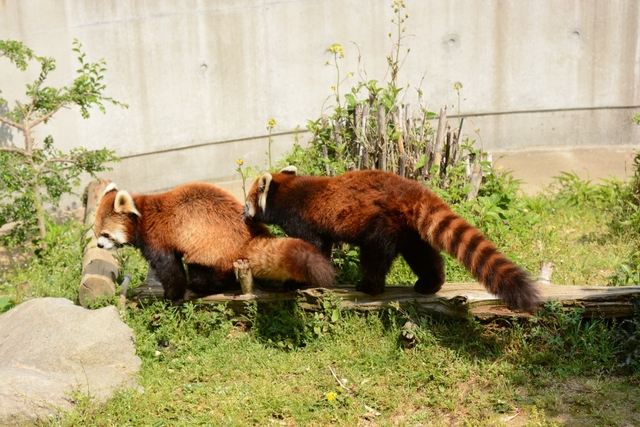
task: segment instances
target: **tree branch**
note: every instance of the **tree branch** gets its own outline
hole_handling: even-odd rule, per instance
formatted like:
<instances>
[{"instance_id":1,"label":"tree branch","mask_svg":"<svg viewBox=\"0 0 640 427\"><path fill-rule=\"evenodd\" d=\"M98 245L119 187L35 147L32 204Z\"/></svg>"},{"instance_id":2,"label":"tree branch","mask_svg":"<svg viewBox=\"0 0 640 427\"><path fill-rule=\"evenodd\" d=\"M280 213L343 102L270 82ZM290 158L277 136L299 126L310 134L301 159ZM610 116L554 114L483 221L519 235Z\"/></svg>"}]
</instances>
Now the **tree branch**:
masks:
<instances>
[{"instance_id":1,"label":"tree branch","mask_svg":"<svg viewBox=\"0 0 640 427\"><path fill-rule=\"evenodd\" d=\"M62 108L64 106L64 102L56 106L48 113L33 122L29 124L30 127L34 127L41 123L49 118Z\"/></svg>"},{"instance_id":2,"label":"tree branch","mask_svg":"<svg viewBox=\"0 0 640 427\"><path fill-rule=\"evenodd\" d=\"M0 146L0 151L11 152L15 152L20 154L26 157L30 157L29 153L25 150L15 147L4 146Z\"/></svg>"},{"instance_id":3,"label":"tree branch","mask_svg":"<svg viewBox=\"0 0 640 427\"><path fill-rule=\"evenodd\" d=\"M25 129L25 127L24 126L5 117L0 115L0 122L1 122L10 126L18 128L20 130L24 131Z\"/></svg>"},{"instance_id":4,"label":"tree branch","mask_svg":"<svg viewBox=\"0 0 640 427\"><path fill-rule=\"evenodd\" d=\"M49 159L45 159L44 163L67 163L78 164L78 161L74 159L68 158L53 158Z\"/></svg>"}]
</instances>

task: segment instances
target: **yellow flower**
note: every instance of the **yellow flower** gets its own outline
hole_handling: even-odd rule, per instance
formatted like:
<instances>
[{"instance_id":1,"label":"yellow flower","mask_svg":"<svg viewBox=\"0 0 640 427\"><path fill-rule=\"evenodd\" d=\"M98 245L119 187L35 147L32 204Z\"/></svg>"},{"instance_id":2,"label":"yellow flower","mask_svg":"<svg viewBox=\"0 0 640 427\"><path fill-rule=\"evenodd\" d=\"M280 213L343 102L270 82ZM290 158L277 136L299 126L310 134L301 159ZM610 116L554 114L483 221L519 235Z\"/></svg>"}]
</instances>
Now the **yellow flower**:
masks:
<instances>
[{"instance_id":1,"label":"yellow flower","mask_svg":"<svg viewBox=\"0 0 640 427\"><path fill-rule=\"evenodd\" d=\"M463 85L459 82L454 82L454 90L459 90L463 88Z\"/></svg>"},{"instance_id":2,"label":"yellow flower","mask_svg":"<svg viewBox=\"0 0 640 427\"><path fill-rule=\"evenodd\" d=\"M336 399L336 393L332 391L333 392L328 392L325 397L326 397L327 401L331 402L332 401Z\"/></svg>"},{"instance_id":3,"label":"yellow flower","mask_svg":"<svg viewBox=\"0 0 640 427\"><path fill-rule=\"evenodd\" d=\"M276 125L276 123L275 118L274 120L273 118L268 121L268 127L269 129L273 129Z\"/></svg>"},{"instance_id":4,"label":"yellow flower","mask_svg":"<svg viewBox=\"0 0 640 427\"><path fill-rule=\"evenodd\" d=\"M331 92L335 92L336 91L336 87L335 86L331 86Z\"/></svg>"},{"instance_id":5,"label":"yellow flower","mask_svg":"<svg viewBox=\"0 0 640 427\"><path fill-rule=\"evenodd\" d=\"M243 164L243 160L241 159L237 159L237 161L236 161L239 166L242 166Z\"/></svg>"},{"instance_id":6,"label":"yellow flower","mask_svg":"<svg viewBox=\"0 0 640 427\"><path fill-rule=\"evenodd\" d=\"M344 57L344 51L342 45L337 43L331 44L328 50L332 53L336 55L340 55L338 56L342 58Z\"/></svg>"}]
</instances>

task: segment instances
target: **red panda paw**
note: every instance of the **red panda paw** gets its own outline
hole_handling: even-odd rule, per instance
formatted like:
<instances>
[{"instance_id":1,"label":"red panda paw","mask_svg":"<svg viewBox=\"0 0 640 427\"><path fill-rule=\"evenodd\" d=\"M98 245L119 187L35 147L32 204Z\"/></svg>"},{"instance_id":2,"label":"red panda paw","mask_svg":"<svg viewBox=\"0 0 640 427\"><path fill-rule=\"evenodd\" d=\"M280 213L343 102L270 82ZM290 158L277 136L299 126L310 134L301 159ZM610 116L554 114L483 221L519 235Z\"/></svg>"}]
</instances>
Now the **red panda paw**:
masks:
<instances>
[{"instance_id":1,"label":"red panda paw","mask_svg":"<svg viewBox=\"0 0 640 427\"><path fill-rule=\"evenodd\" d=\"M356 285L356 290L370 295L376 295L380 294L384 292L385 286L384 282L380 283L376 283L363 279Z\"/></svg>"},{"instance_id":2,"label":"red panda paw","mask_svg":"<svg viewBox=\"0 0 640 427\"><path fill-rule=\"evenodd\" d=\"M437 293L441 288L443 283L440 279L427 279L421 278L416 281L414 287L414 291L421 294L427 294L425 295L433 294Z\"/></svg>"}]
</instances>

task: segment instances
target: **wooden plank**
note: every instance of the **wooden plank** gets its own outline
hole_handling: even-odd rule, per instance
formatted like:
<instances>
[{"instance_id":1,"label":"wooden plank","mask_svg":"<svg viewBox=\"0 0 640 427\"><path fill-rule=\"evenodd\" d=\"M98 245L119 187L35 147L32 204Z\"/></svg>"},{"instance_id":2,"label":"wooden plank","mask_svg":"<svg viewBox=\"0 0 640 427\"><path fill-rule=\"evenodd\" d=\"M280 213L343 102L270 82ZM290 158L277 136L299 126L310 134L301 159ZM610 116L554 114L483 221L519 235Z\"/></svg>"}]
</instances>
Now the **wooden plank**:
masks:
<instances>
[{"instance_id":1,"label":"wooden plank","mask_svg":"<svg viewBox=\"0 0 640 427\"><path fill-rule=\"evenodd\" d=\"M411 306L420 312L434 314L441 314L452 317L463 317L469 314L482 319L517 316L530 316L525 313L519 313L509 310L496 296L489 293L478 283L447 283L437 294L431 295L416 294L410 286L387 286L383 294L372 296L355 291L355 287L317 288L304 289L293 292L267 292L258 290L254 294L244 295L239 292L213 295L200 299L204 304L214 304L225 303L237 312L244 312L247 302L274 303L279 301L298 300L301 307L307 310L316 311L322 309L321 298L331 295L340 299L342 308L363 311L374 310L391 307L397 303L402 307ZM582 286L567 286L539 283L538 288L542 296L542 302L551 301L559 301L563 308L578 307L584 308L584 317L627 317L633 314L634 302L640 294L640 286L626 287ZM143 286L137 289L137 300L162 299L164 290L158 286Z\"/></svg>"}]
</instances>

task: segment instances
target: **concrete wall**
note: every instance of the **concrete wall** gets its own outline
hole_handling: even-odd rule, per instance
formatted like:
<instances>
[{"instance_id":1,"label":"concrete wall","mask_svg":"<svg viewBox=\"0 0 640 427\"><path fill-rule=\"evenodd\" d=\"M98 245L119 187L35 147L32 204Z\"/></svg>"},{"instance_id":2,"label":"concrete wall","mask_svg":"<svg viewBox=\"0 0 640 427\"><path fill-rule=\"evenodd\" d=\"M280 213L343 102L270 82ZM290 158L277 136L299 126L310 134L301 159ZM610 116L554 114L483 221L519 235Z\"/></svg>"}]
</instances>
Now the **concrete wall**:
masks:
<instances>
[{"instance_id":1,"label":"concrete wall","mask_svg":"<svg viewBox=\"0 0 640 427\"><path fill-rule=\"evenodd\" d=\"M62 111L38 136L50 133L61 147L113 148L124 160L105 176L134 192L155 191L193 180L235 180L236 159L242 158L246 165L265 166L267 121L276 119L274 150L276 157L291 146L295 127L304 127L308 119L316 119L330 103L330 87L336 84L336 70L324 63L332 58L327 49L333 43L342 43L346 57L339 61L341 76L356 73L340 86L343 92L362 79L388 80L386 58L392 47L388 33L394 30L392 0L0 0L0 38L23 41L40 55L56 57L58 68L50 84L67 84L78 64L71 50L73 38L80 39L90 60L106 59L108 95L131 105L128 110L107 106L106 116L97 111L86 121L75 111ZM452 114L459 104L453 82L463 83L461 113L468 117L466 132L490 151L561 145L634 144L640 141L640 126L633 126L627 118L640 110L640 2L633 0L407 0L404 47L411 49L399 75L400 84L408 84L406 101L417 105L416 88L423 90L425 102L434 112L446 104ZM0 88L10 104L24 92L25 76L0 58Z\"/></svg>"}]
</instances>

